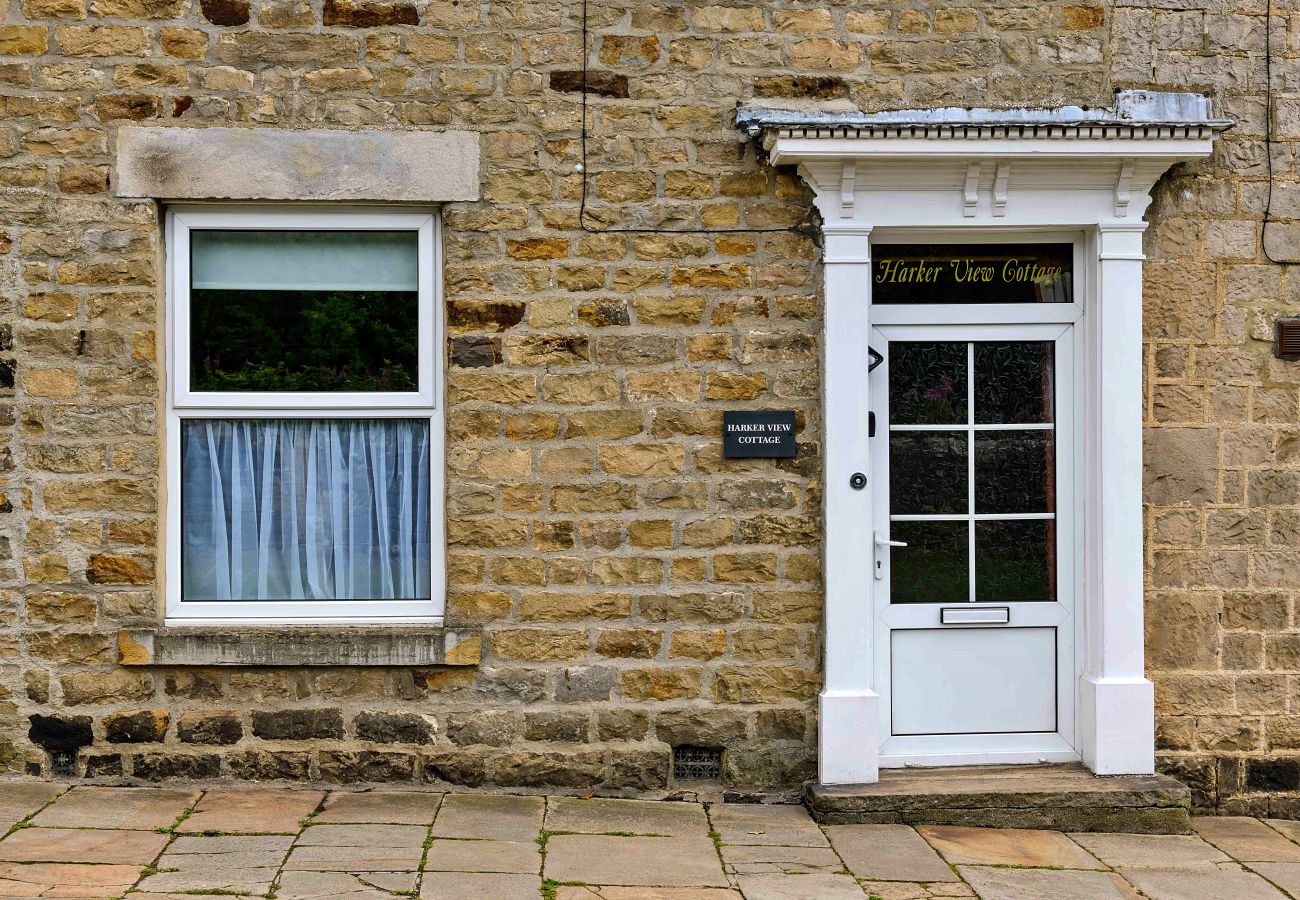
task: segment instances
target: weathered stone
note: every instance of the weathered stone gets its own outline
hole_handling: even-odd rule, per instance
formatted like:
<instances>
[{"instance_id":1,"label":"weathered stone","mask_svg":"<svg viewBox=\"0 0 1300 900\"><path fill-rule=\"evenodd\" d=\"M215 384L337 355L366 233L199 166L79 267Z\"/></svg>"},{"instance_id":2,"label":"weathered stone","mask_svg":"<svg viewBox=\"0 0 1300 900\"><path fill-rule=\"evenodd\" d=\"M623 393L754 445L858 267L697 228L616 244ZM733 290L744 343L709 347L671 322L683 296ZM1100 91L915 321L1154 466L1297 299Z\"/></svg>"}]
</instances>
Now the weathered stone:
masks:
<instances>
[{"instance_id":1,"label":"weathered stone","mask_svg":"<svg viewBox=\"0 0 1300 900\"><path fill-rule=\"evenodd\" d=\"M50 752L73 752L93 742L92 721L89 716L60 717L35 714L29 717L30 725L27 737L31 742Z\"/></svg>"},{"instance_id":2,"label":"weathered stone","mask_svg":"<svg viewBox=\"0 0 1300 900\"><path fill-rule=\"evenodd\" d=\"M243 730L239 717L232 713L195 711L189 710L182 714L178 722L177 731L180 741L184 743L227 745L236 743L242 738Z\"/></svg>"},{"instance_id":3,"label":"weathered stone","mask_svg":"<svg viewBox=\"0 0 1300 900\"><path fill-rule=\"evenodd\" d=\"M343 714L337 709L298 709L275 711L254 711L252 717L252 729L255 736L270 740L307 740L317 738L343 738Z\"/></svg>"},{"instance_id":4,"label":"weathered stone","mask_svg":"<svg viewBox=\"0 0 1300 900\"><path fill-rule=\"evenodd\" d=\"M361 712L354 720L354 726L358 740L372 741L378 743L408 743L423 744L431 742L436 731L435 724L427 717L412 713Z\"/></svg>"},{"instance_id":5,"label":"weathered stone","mask_svg":"<svg viewBox=\"0 0 1300 900\"><path fill-rule=\"evenodd\" d=\"M104 717L103 726L106 739L111 743L158 743L164 741L171 719L167 712L157 710L131 713L117 713Z\"/></svg>"}]
</instances>

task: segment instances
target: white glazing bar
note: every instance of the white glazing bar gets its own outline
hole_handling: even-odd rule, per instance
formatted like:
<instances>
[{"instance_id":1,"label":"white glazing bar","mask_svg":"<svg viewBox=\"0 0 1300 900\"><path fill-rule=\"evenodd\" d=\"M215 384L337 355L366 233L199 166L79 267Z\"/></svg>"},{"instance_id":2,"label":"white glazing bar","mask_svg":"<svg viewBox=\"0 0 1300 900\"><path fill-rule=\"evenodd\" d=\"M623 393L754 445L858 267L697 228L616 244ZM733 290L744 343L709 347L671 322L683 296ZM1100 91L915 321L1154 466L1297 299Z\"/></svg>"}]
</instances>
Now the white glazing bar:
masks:
<instances>
[{"instance_id":1,"label":"white glazing bar","mask_svg":"<svg viewBox=\"0 0 1300 900\"><path fill-rule=\"evenodd\" d=\"M975 510L975 431L974 427L975 411L974 407L975 387L975 343L970 341L967 345L967 412L968 498L968 595L969 602L975 602L975 531L973 518Z\"/></svg>"},{"instance_id":2,"label":"white glazing bar","mask_svg":"<svg viewBox=\"0 0 1300 900\"><path fill-rule=\"evenodd\" d=\"M982 521L1050 520L1056 518L1056 513L1010 513L1000 514L994 513L969 515L955 514L891 514L890 521L963 521L967 520Z\"/></svg>"},{"instance_id":3,"label":"white glazing bar","mask_svg":"<svg viewBox=\"0 0 1300 900\"><path fill-rule=\"evenodd\" d=\"M981 431L1051 430L1055 429L1054 423L1031 423L1019 424L1011 423L1009 424L951 424L947 425L929 424L899 425L890 425L888 430L901 432L912 431L964 431L968 430Z\"/></svg>"}]
</instances>

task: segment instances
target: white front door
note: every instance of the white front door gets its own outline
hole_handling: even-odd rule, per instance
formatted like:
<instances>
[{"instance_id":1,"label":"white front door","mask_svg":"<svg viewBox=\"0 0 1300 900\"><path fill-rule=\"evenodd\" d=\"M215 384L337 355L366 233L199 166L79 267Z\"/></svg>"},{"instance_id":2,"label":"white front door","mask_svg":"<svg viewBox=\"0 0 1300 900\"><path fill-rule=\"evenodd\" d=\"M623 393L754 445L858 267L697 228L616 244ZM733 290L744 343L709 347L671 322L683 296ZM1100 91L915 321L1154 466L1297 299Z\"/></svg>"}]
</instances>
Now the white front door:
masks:
<instances>
[{"instance_id":1,"label":"white front door","mask_svg":"<svg viewBox=\"0 0 1300 900\"><path fill-rule=\"evenodd\" d=\"M1055 324L882 325L872 330L871 345L884 359L869 377L877 429L872 444L875 535L868 553L874 585L876 682L881 700L881 766L1077 760L1074 744L1075 456L1076 450L1075 325Z\"/></svg>"}]
</instances>

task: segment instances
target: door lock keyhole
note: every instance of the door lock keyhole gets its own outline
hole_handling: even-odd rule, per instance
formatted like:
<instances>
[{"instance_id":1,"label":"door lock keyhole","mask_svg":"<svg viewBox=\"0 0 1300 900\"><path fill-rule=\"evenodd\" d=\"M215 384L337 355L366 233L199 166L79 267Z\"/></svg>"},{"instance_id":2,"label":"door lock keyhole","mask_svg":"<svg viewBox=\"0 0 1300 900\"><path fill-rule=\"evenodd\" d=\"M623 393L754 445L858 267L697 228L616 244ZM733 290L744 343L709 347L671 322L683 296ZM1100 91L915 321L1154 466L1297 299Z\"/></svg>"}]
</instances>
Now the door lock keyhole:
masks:
<instances>
[{"instance_id":1,"label":"door lock keyhole","mask_svg":"<svg viewBox=\"0 0 1300 900\"><path fill-rule=\"evenodd\" d=\"M850 487L856 490L861 490L867 485L867 478L863 473L857 472L852 475L849 480Z\"/></svg>"}]
</instances>

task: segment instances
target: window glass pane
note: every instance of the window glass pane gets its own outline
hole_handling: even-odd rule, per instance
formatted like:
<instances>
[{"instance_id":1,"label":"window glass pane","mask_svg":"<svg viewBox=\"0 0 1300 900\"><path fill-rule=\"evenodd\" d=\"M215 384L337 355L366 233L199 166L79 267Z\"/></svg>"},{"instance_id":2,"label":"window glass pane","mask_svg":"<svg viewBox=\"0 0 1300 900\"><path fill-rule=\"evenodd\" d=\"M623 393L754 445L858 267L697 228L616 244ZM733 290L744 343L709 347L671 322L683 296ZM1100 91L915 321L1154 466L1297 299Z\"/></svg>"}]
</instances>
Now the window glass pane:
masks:
<instances>
[{"instance_id":1,"label":"window glass pane","mask_svg":"<svg viewBox=\"0 0 1300 900\"><path fill-rule=\"evenodd\" d=\"M893 514L965 514L968 506L968 441L966 432L941 431L911 432L890 433L890 509Z\"/></svg>"},{"instance_id":2,"label":"window glass pane","mask_svg":"<svg viewBox=\"0 0 1300 900\"><path fill-rule=\"evenodd\" d=\"M967 420L967 344L958 342L890 342L889 387L890 418L891 424L964 424Z\"/></svg>"},{"instance_id":3,"label":"window glass pane","mask_svg":"<svg viewBox=\"0 0 1300 900\"><path fill-rule=\"evenodd\" d=\"M1070 243L994 244L918 244L874 245L872 251L872 302L885 304L946 303L1048 303L1072 301L1072 275L1073 247Z\"/></svg>"},{"instance_id":4,"label":"window glass pane","mask_svg":"<svg viewBox=\"0 0 1300 900\"><path fill-rule=\"evenodd\" d=\"M890 598L892 603L944 603L965 602L969 601L969 555L967 522L929 521L893 521L891 525L891 539L906 542L908 547L895 547L890 550L891 583Z\"/></svg>"},{"instance_id":5,"label":"window glass pane","mask_svg":"<svg viewBox=\"0 0 1300 900\"><path fill-rule=\"evenodd\" d=\"M418 389L418 256L416 232L195 231L191 233L191 389L196 391L369 392L412 392Z\"/></svg>"},{"instance_id":6,"label":"window glass pane","mask_svg":"<svg viewBox=\"0 0 1300 900\"><path fill-rule=\"evenodd\" d=\"M976 342L974 351L975 383L974 392L975 422L979 424L1049 423L1054 421L1054 343L1049 341L1019 341L1015 342Z\"/></svg>"},{"instance_id":7,"label":"window glass pane","mask_svg":"<svg viewBox=\"0 0 1300 900\"><path fill-rule=\"evenodd\" d=\"M1051 520L1016 520L1012 521L976 521L975 526L975 586L976 600L986 602L1055 601L1055 522Z\"/></svg>"},{"instance_id":8,"label":"window glass pane","mask_svg":"<svg viewBox=\"0 0 1300 900\"><path fill-rule=\"evenodd\" d=\"M259 419L213 420L184 420L181 439L182 599L192 601L430 599L430 448L428 419Z\"/></svg>"},{"instance_id":9,"label":"window glass pane","mask_svg":"<svg viewBox=\"0 0 1300 900\"><path fill-rule=\"evenodd\" d=\"M1048 430L1022 431L979 431L975 435L975 512L982 514L1007 513L1046 513L1055 511L1055 478L1054 433Z\"/></svg>"}]
</instances>

